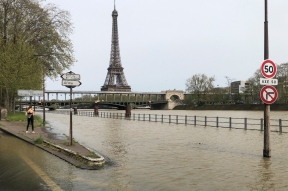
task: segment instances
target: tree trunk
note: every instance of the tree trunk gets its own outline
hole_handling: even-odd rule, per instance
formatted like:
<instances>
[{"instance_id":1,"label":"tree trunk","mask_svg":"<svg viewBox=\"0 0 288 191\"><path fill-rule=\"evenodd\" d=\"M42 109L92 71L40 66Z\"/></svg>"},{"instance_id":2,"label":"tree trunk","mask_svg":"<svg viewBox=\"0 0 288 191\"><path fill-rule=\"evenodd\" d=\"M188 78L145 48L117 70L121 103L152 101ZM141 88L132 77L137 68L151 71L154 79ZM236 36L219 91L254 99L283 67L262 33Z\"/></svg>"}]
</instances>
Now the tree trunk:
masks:
<instances>
[{"instance_id":1,"label":"tree trunk","mask_svg":"<svg viewBox=\"0 0 288 191\"><path fill-rule=\"evenodd\" d=\"M15 103L16 105L15 100L15 96L12 96L11 103L12 101L12 111L15 115Z\"/></svg>"},{"instance_id":2,"label":"tree trunk","mask_svg":"<svg viewBox=\"0 0 288 191\"><path fill-rule=\"evenodd\" d=\"M7 112L11 111L9 109L10 104L9 103L9 93L7 89L5 89L4 92L4 98L3 96L4 102L4 108L5 108L9 111Z\"/></svg>"}]
</instances>

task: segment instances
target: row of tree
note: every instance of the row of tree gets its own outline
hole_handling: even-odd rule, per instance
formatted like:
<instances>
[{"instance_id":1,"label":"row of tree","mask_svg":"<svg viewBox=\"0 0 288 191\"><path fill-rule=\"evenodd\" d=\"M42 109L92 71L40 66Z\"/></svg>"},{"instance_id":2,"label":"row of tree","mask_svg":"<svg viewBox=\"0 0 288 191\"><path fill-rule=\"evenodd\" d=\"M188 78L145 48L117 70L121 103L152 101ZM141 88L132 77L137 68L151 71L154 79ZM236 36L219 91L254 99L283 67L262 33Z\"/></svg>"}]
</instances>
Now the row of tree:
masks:
<instances>
[{"instance_id":1,"label":"row of tree","mask_svg":"<svg viewBox=\"0 0 288 191\"><path fill-rule=\"evenodd\" d=\"M64 70L68 69L74 63L73 46L68 36L72 33L72 26L69 12L60 9L52 4L42 5L40 0L0 0L0 76L0 106L10 109L14 108L13 102L17 96L17 90L22 89L33 90L42 89L43 79L47 76L54 78ZM47 70L52 67L54 71Z\"/></svg>"},{"instance_id":2,"label":"row of tree","mask_svg":"<svg viewBox=\"0 0 288 191\"><path fill-rule=\"evenodd\" d=\"M260 69L259 69L254 72L253 76L246 80L245 90L244 93L235 93L231 94L231 85L232 79L226 76L227 82L227 87L216 87L212 84L215 80L215 77L209 77L204 74L196 74L186 80L186 92L191 94L190 96L186 96L186 104L205 103L236 103L240 101L244 101L245 103L256 104L261 104L260 91L263 86L264 85L260 85L260 78L263 78ZM278 85L275 86L278 92L278 98L276 103L288 103L288 63L284 63L277 66L277 73L275 77L278 81Z\"/></svg>"}]
</instances>

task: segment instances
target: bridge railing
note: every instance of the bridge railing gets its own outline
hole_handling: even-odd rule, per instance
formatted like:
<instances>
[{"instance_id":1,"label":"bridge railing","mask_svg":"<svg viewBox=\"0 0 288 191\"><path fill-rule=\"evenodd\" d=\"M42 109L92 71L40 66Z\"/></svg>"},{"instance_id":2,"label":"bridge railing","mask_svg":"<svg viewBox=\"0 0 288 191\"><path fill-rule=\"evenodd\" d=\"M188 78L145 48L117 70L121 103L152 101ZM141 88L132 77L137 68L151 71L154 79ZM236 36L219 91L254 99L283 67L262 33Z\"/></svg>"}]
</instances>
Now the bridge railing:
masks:
<instances>
[{"instance_id":1,"label":"bridge railing","mask_svg":"<svg viewBox=\"0 0 288 191\"><path fill-rule=\"evenodd\" d=\"M221 117L215 116L217 117L199 116L176 115L142 114L132 114L130 118L125 117L125 113L107 112L98 112L98 115L95 115L93 111L92 112L88 111L78 111L76 115L82 116L97 117L106 118L121 119L137 121L157 122L173 124L178 124L200 126L207 127L226 128L235 129L254 130L263 131L264 127L264 122L263 118L258 119L254 118L243 118L225 117ZM270 119L270 130L273 132L288 133L288 120L276 119ZM68 111L61 111L55 110L57 111L49 111L49 113L65 114L68 115L71 113Z\"/></svg>"}]
</instances>

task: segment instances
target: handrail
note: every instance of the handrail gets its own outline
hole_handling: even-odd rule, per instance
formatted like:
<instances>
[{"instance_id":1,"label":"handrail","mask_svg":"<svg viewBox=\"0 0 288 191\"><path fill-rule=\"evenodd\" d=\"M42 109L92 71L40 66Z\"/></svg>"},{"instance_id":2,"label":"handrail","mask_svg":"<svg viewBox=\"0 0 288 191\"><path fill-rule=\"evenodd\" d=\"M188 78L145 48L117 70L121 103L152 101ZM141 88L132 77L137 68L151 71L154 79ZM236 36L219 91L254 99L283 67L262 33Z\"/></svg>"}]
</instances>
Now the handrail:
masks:
<instances>
[{"instance_id":1,"label":"handrail","mask_svg":"<svg viewBox=\"0 0 288 191\"><path fill-rule=\"evenodd\" d=\"M94 115L94 111L79 111L74 115L82 116L97 117L106 118L121 119L137 121L157 122L173 124L179 124L199 126L209 127L226 128L235 129L252 130L256 130L263 131L263 118L243 118L223 117L215 116L217 117L205 116L198 116L194 115L194 116L181 115L145 114L132 114L131 117L127 118L124 113L106 112L98 112L98 115ZM284 133L288 133L288 120L278 119L270 119L270 123L271 131L274 132ZM71 113L68 111L62 111L56 110L54 111L47 111L50 113L60 114L64 114L68 115Z\"/></svg>"}]
</instances>

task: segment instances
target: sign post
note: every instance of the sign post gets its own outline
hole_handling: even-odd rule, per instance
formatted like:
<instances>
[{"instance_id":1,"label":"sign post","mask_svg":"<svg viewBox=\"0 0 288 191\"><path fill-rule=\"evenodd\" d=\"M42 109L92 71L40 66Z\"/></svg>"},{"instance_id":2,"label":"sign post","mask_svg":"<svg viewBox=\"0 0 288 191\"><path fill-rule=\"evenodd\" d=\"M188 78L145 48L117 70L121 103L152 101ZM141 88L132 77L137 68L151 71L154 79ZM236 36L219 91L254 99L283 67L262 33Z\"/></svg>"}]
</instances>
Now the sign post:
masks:
<instances>
[{"instance_id":1,"label":"sign post","mask_svg":"<svg viewBox=\"0 0 288 191\"><path fill-rule=\"evenodd\" d=\"M270 129L270 105L265 103L264 104L264 140L263 157L271 157L270 142L270 133L269 135ZM265 0L264 5L265 18L264 23L264 60L270 59L269 58L269 50L268 31L268 0ZM262 73L263 70L266 75L265 70L267 73L269 77L270 72L273 73L274 71L269 70L269 65L267 68L266 64L263 64L263 62L260 69ZM263 73L261 74L265 77L266 77ZM266 65L266 69L265 67Z\"/></svg>"},{"instance_id":2,"label":"sign post","mask_svg":"<svg viewBox=\"0 0 288 191\"><path fill-rule=\"evenodd\" d=\"M62 81L62 86L67 86L65 87L70 88L70 126L69 135L70 133L69 141L69 145L72 146L72 114L73 109L72 108L72 88L76 88L74 87L79 86L82 84L79 80L80 80L80 75L78 74L76 74L71 71L69 72L61 75Z\"/></svg>"},{"instance_id":3,"label":"sign post","mask_svg":"<svg viewBox=\"0 0 288 191\"><path fill-rule=\"evenodd\" d=\"M260 78L260 84L265 86L261 89L260 93L260 97L261 99L264 103L264 140L263 157L271 157L270 140L270 104L274 103L277 100L278 94L277 90L271 85L278 85L278 79L273 79L277 72L277 65L272 61L268 59L268 50L266 50L265 57L266 58L261 65L260 69L262 74L265 78ZM268 44L266 48L268 49Z\"/></svg>"}]
</instances>

